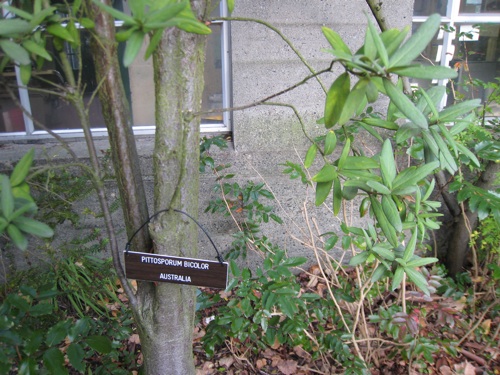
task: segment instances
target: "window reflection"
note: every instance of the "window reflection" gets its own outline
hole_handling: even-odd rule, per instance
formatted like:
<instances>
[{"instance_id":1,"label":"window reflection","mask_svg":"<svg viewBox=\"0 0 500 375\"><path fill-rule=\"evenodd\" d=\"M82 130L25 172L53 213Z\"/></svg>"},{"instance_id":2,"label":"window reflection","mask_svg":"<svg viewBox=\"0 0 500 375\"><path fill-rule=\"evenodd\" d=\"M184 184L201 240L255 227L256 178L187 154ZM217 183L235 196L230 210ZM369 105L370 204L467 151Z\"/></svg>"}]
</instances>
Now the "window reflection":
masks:
<instances>
[{"instance_id":1,"label":"window reflection","mask_svg":"<svg viewBox=\"0 0 500 375\"><path fill-rule=\"evenodd\" d=\"M460 9L460 13L500 13L500 0L461 0Z\"/></svg>"},{"instance_id":2,"label":"window reflection","mask_svg":"<svg viewBox=\"0 0 500 375\"><path fill-rule=\"evenodd\" d=\"M414 16L428 16L435 13L439 13L441 15L445 17L448 3L448 0L415 0L414 5Z\"/></svg>"}]
</instances>

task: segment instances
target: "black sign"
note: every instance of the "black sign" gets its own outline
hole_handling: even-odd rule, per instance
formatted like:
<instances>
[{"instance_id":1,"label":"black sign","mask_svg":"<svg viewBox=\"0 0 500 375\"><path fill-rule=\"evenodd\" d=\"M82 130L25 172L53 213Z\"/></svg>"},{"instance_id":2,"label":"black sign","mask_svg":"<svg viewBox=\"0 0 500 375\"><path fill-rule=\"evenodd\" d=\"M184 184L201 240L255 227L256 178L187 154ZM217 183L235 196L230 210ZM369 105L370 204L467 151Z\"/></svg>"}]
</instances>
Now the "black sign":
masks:
<instances>
[{"instance_id":1,"label":"black sign","mask_svg":"<svg viewBox=\"0 0 500 375\"><path fill-rule=\"evenodd\" d=\"M171 283L214 288L225 289L227 285L228 271L228 262L221 263L214 261L159 255L148 253L125 251L125 265L127 278L149 281L167 282Z\"/></svg>"}]
</instances>

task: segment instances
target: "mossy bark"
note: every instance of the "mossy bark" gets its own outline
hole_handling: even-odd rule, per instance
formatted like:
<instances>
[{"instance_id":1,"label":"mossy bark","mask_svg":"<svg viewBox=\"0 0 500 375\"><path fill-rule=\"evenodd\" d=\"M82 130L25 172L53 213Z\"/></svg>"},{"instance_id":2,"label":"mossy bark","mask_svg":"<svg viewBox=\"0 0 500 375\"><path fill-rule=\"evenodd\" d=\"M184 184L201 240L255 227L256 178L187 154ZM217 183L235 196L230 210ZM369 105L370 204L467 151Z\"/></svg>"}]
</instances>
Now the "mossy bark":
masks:
<instances>
[{"instance_id":1,"label":"mossy bark","mask_svg":"<svg viewBox=\"0 0 500 375\"><path fill-rule=\"evenodd\" d=\"M195 218L198 214L199 172L199 119L189 115L200 110L203 87L204 53L206 37L183 32L177 29L170 29L165 31L161 42L154 56L156 115L156 131L154 157L154 206L156 212L165 209L176 209L185 211ZM145 374L195 374L192 350L192 335L194 324L196 289L190 286L160 283L151 293L139 295L141 310L141 345L145 360ZM197 257L198 233L196 225L187 218L174 211L169 211L158 217L150 226L150 231L153 238L155 253L187 257ZM192 2L193 10L203 2Z\"/></svg>"}]
</instances>

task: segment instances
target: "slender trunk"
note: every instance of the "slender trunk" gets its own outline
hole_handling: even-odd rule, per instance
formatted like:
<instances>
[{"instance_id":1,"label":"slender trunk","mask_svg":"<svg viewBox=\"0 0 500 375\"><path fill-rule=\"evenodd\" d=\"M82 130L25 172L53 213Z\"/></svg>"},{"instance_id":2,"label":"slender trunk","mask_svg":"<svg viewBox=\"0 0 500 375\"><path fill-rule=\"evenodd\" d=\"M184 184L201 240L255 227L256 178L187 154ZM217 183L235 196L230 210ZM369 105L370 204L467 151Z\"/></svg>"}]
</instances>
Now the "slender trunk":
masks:
<instances>
[{"instance_id":1,"label":"slender trunk","mask_svg":"<svg viewBox=\"0 0 500 375\"><path fill-rule=\"evenodd\" d=\"M203 85L205 36L185 33L177 29L170 29L165 31L154 57L156 112L156 133L154 157L155 211L166 209L180 209L195 217L198 213L199 169L199 119L189 115L200 110ZM141 344L145 359L145 374L153 374L186 375L195 373L192 349L192 337L196 297L195 288L190 286L160 283L152 293L145 294L139 293L141 308L142 329ZM197 253L197 227L184 217L172 210L161 215L149 226L154 242L154 253L188 257L195 257ZM192 6L194 11L204 1L193 1Z\"/></svg>"}]
</instances>

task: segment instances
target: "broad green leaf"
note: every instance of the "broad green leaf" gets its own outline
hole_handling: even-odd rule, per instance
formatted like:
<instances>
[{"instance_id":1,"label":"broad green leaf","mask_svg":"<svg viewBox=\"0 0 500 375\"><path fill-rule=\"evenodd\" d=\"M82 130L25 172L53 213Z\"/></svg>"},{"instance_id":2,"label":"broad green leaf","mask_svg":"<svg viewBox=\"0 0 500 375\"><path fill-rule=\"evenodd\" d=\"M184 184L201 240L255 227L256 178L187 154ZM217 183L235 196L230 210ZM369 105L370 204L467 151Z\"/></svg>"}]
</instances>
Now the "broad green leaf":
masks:
<instances>
[{"instance_id":1,"label":"broad green leaf","mask_svg":"<svg viewBox=\"0 0 500 375\"><path fill-rule=\"evenodd\" d=\"M4 9L10 13L17 15L17 16L29 21L33 18L33 15L21 9L7 5L9 3L3 3L0 7Z\"/></svg>"},{"instance_id":2,"label":"broad green leaf","mask_svg":"<svg viewBox=\"0 0 500 375\"><path fill-rule=\"evenodd\" d=\"M120 42L124 42L127 41L134 32L139 30L139 28L137 27L133 27L117 32L115 35L116 41Z\"/></svg>"},{"instance_id":3,"label":"broad green leaf","mask_svg":"<svg viewBox=\"0 0 500 375\"><path fill-rule=\"evenodd\" d=\"M36 55L44 58L45 60L52 61L52 57L47 51L44 47L38 44L32 40L27 40L22 43L22 46L28 51Z\"/></svg>"},{"instance_id":4,"label":"broad green leaf","mask_svg":"<svg viewBox=\"0 0 500 375\"><path fill-rule=\"evenodd\" d=\"M2 189L0 193L0 206L1 212L5 218L9 219L12 214L14 210L14 197L12 191L11 183L8 177L4 175L0 175Z\"/></svg>"},{"instance_id":5,"label":"broad green leaf","mask_svg":"<svg viewBox=\"0 0 500 375\"><path fill-rule=\"evenodd\" d=\"M452 79L456 78L458 73L454 70L450 68L442 66L425 65L413 65L409 66L401 67L390 69L390 72L398 75L412 78L429 80L436 79Z\"/></svg>"},{"instance_id":6,"label":"broad green leaf","mask_svg":"<svg viewBox=\"0 0 500 375\"><path fill-rule=\"evenodd\" d=\"M418 126L423 129L427 129L428 125L426 117L418 110L410 99L400 90L388 79L383 80L387 94L396 107L411 121Z\"/></svg>"},{"instance_id":7,"label":"broad green leaf","mask_svg":"<svg viewBox=\"0 0 500 375\"><path fill-rule=\"evenodd\" d=\"M357 124L359 125L375 138L381 142L383 142L383 139L378 131L373 128L374 127L369 126L362 122L358 122Z\"/></svg>"},{"instance_id":8,"label":"broad green leaf","mask_svg":"<svg viewBox=\"0 0 500 375\"><path fill-rule=\"evenodd\" d=\"M453 149L455 156L458 157L458 150L457 145L454 139L451 135L446 126L440 123L437 124L441 134L443 135L447 142L449 146L451 146Z\"/></svg>"},{"instance_id":9,"label":"broad green leaf","mask_svg":"<svg viewBox=\"0 0 500 375\"><path fill-rule=\"evenodd\" d=\"M20 185L26 178L28 174L32 164L34 155L34 149L32 148L22 157L16 165L10 177L10 185L15 186Z\"/></svg>"},{"instance_id":10,"label":"broad green leaf","mask_svg":"<svg viewBox=\"0 0 500 375\"><path fill-rule=\"evenodd\" d=\"M375 270L372 275L371 280L372 283L375 283L380 280L385 276L388 276L388 269L385 265L381 263Z\"/></svg>"},{"instance_id":11,"label":"broad green leaf","mask_svg":"<svg viewBox=\"0 0 500 375\"><path fill-rule=\"evenodd\" d=\"M362 105L366 99L366 92L369 81L367 78L362 78L356 83L351 91L348 95L346 99L338 121L339 125L343 125L349 121L353 114L357 113L359 109Z\"/></svg>"},{"instance_id":12,"label":"broad green leaf","mask_svg":"<svg viewBox=\"0 0 500 375\"><path fill-rule=\"evenodd\" d=\"M6 229L9 224L9 223L4 217L0 216L0 235L3 234L4 230Z\"/></svg>"},{"instance_id":13,"label":"broad green leaf","mask_svg":"<svg viewBox=\"0 0 500 375\"><path fill-rule=\"evenodd\" d=\"M67 348L66 353L71 364L76 370L82 373L85 372L85 366L83 362L84 356L85 358L85 353L83 349L80 344L73 342Z\"/></svg>"},{"instance_id":14,"label":"broad green leaf","mask_svg":"<svg viewBox=\"0 0 500 375\"><path fill-rule=\"evenodd\" d=\"M21 81L23 85L27 86L31 78L32 70L32 68L31 64L26 64L28 65L20 65L20 75Z\"/></svg>"},{"instance_id":15,"label":"broad green leaf","mask_svg":"<svg viewBox=\"0 0 500 375\"><path fill-rule=\"evenodd\" d=\"M377 49L375 45L375 43L373 39L373 35L370 28L369 27L366 31L364 44L363 44L362 48L358 51L357 51L355 55L361 55L361 54L366 58L373 62L375 61L377 54ZM370 21L368 18L368 22L370 23Z\"/></svg>"},{"instance_id":16,"label":"broad green leaf","mask_svg":"<svg viewBox=\"0 0 500 375\"><path fill-rule=\"evenodd\" d=\"M37 368L38 368L37 363L34 358L30 357L26 357L21 360L19 367L18 374L21 375L34 375L38 373ZM3 373L7 374L8 373L10 368L10 363L5 369Z\"/></svg>"},{"instance_id":17,"label":"broad green leaf","mask_svg":"<svg viewBox=\"0 0 500 375\"><path fill-rule=\"evenodd\" d=\"M399 287L403 280L404 276L404 268L400 266L399 265L394 273L394 276L392 281L391 290L393 291L397 289Z\"/></svg>"},{"instance_id":18,"label":"broad green leaf","mask_svg":"<svg viewBox=\"0 0 500 375\"><path fill-rule=\"evenodd\" d=\"M451 135L456 135L460 133L470 126L470 124L474 121L475 121L476 117L475 113L470 113L470 114L455 122L455 123L449 130Z\"/></svg>"},{"instance_id":19,"label":"broad green leaf","mask_svg":"<svg viewBox=\"0 0 500 375\"><path fill-rule=\"evenodd\" d=\"M86 29L92 29L96 26L95 25L94 21L88 18L84 17L82 18L80 18L79 21L80 25L82 26Z\"/></svg>"},{"instance_id":20,"label":"broad green leaf","mask_svg":"<svg viewBox=\"0 0 500 375\"><path fill-rule=\"evenodd\" d=\"M428 284L424 276L418 271L413 268L407 267L404 268L404 269L410 280L425 294L429 296L430 296L430 292L428 288Z\"/></svg>"},{"instance_id":21,"label":"broad green leaf","mask_svg":"<svg viewBox=\"0 0 500 375\"><path fill-rule=\"evenodd\" d=\"M353 55L352 54L350 50L346 44L344 42L338 33L326 27L322 27L322 31L324 35L334 50L340 51L349 56Z\"/></svg>"},{"instance_id":22,"label":"broad green leaf","mask_svg":"<svg viewBox=\"0 0 500 375\"><path fill-rule=\"evenodd\" d=\"M380 167L382 178L385 184L390 189L392 188L392 184L397 174L395 161L394 159L394 155L391 143L389 139L386 139L383 145L380 155Z\"/></svg>"},{"instance_id":23,"label":"broad green leaf","mask_svg":"<svg viewBox=\"0 0 500 375\"><path fill-rule=\"evenodd\" d=\"M403 229L401 219L396 205L391 196L387 195L383 195L381 199L381 203L383 211L389 222L393 226L397 233L401 233Z\"/></svg>"},{"instance_id":24,"label":"broad green leaf","mask_svg":"<svg viewBox=\"0 0 500 375\"><path fill-rule=\"evenodd\" d=\"M431 113L436 113L439 106L443 97L446 92L446 87L441 85L433 86L427 90L420 89L419 92L422 95L417 102L416 107L425 115Z\"/></svg>"},{"instance_id":25,"label":"broad green leaf","mask_svg":"<svg viewBox=\"0 0 500 375\"><path fill-rule=\"evenodd\" d=\"M146 0L131 0L133 1L129 1L129 7L132 14L136 20L144 21L144 13L146 4Z\"/></svg>"},{"instance_id":26,"label":"broad green leaf","mask_svg":"<svg viewBox=\"0 0 500 375\"><path fill-rule=\"evenodd\" d=\"M439 162L435 161L434 162L428 163L418 167L410 167L404 170L397 175L393 183L393 193L398 194L395 189L402 189L410 186L415 187L418 183L429 175L433 173L435 169L439 167Z\"/></svg>"},{"instance_id":27,"label":"broad green leaf","mask_svg":"<svg viewBox=\"0 0 500 375\"><path fill-rule=\"evenodd\" d=\"M22 65L27 65L31 63L30 57L28 52L21 46L15 43L10 40L2 39L0 42L0 47L9 58Z\"/></svg>"},{"instance_id":28,"label":"broad green leaf","mask_svg":"<svg viewBox=\"0 0 500 375\"><path fill-rule=\"evenodd\" d=\"M23 251L27 249L28 245L28 241L27 239L21 231L13 224L9 224L7 228L7 233L9 237L12 241L16 247Z\"/></svg>"},{"instance_id":29,"label":"broad green leaf","mask_svg":"<svg viewBox=\"0 0 500 375\"><path fill-rule=\"evenodd\" d=\"M313 163L317 153L317 146L316 144L312 144L307 151L304 163L305 168L309 168L312 164Z\"/></svg>"},{"instance_id":30,"label":"broad green leaf","mask_svg":"<svg viewBox=\"0 0 500 375\"><path fill-rule=\"evenodd\" d=\"M18 34L24 34L28 33L32 31L32 27L29 22L20 19L15 18L11 19L0 19L0 36L7 36L5 37L12 36Z\"/></svg>"},{"instance_id":31,"label":"broad green leaf","mask_svg":"<svg viewBox=\"0 0 500 375\"><path fill-rule=\"evenodd\" d=\"M378 193L383 194L391 194L391 190L386 186L378 182L373 180L370 180L366 182L366 184Z\"/></svg>"},{"instance_id":32,"label":"broad green leaf","mask_svg":"<svg viewBox=\"0 0 500 375\"><path fill-rule=\"evenodd\" d=\"M401 44L405 39L410 29L408 25L401 31L395 28L387 30L381 33L380 36L386 48L388 55L391 56L396 51L397 51Z\"/></svg>"},{"instance_id":33,"label":"broad green leaf","mask_svg":"<svg viewBox=\"0 0 500 375\"><path fill-rule=\"evenodd\" d=\"M357 195L359 188L355 186L344 186L342 190L342 197L347 200L351 200L357 197Z\"/></svg>"},{"instance_id":34,"label":"broad green leaf","mask_svg":"<svg viewBox=\"0 0 500 375\"><path fill-rule=\"evenodd\" d=\"M332 180L324 182L318 182L316 185L315 203L317 207L318 206L321 205L326 199L329 195L332 188L333 182L333 178Z\"/></svg>"},{"instance_id":35,"label":"broad green leaf","mask_svg":"<svg viewBox=\"0 0 500 375\"><path fill-rule=\"evenodd\" d=\"M368 258L370 254L368 251L364 251L354 256L350 259L349 264L351 266L356 266L361 264L365 262Z\"/></svg>"},{"instance_id":36,"label":"broad green leaf","mask_svg":"<svg viewBox=\"0 0 500 375\"><path fill-rule=\"evenodd\" d=\"M145 36L145 34L141 31L134 31L129 38L127 42L124 54L124 58L123 62L125 67L130 66L137 56L142 46Z\"/></svg>"},{"instance_id":37,"label":"broad green leaf","mask_svg":"<svg viewBox=\"0 0 500 375\"><path fill-rule=\"evenodd\" d=\"M374 159L362 156L347 156L343 164L343 169L358 170L374 169L379 167L379 163L375 160Z\"/></svg>"},{"instance_id":38,"label":"broad green leaf","mask_svg":"<svg viewBox=\"0 0 500 375\"><path fill-rule=\"evenodd\" d=\"M31 201L26 201L22 206L17 209L10 215L9 220L13 221L22 215L26 213L32 213L36 211L37 207L35 203Z\"/></svg>"},{"instance_id":39,"label":"broad green leaf","mask_svg":"<svg viewBox=\"0 0 500 375\"><path fill-rule=\"evenodd\" d=\"M47 225L34 219L28 218L29 217L20 216L14 220L14 222L18 228L24 232L40 237L47 238L52 237L54 233L52 229Z\"/></svg>"},{"instance_id":40,"label":"broad green leaf","mask_svg":"<svg viewBox=\"0 0 500 375\"><path fill-rule=\"evenodd\" d=\"M481 106L481 102L480 99L474 99L472 100L464 101L448 107L443 110L439 113L439 121L444 122L453 122L457 120L461 116ZM433 120L435 119L430 119Z\"/></svg>"},{"instance_id":41,"label":"broad green leaf","mask_svg":"<svg viewBox=\"0 0 500 375\"><path fill-rule=\"evenodd\" d=\"M68 370L64 366L64 357L61 351L56 347L52 347L45 351L43 355L43 361L45 366L49 371L50 374L59 375L68 374Z\"/></svg>"},{"instance_id":42,"label":"broad green leaf","mask_svg":"<svg viewBox=\"0 0 500 375\"><path fill-rule=\"evenodd\" d=\"M362 201L359 207L359 209L360 217L364 217L367 212L368 212L370 205L370 201L368 197L365 197Z\"/></svg>"},{"instance_id":43,"label":"broad green leaf","mask_svg":"<svg viewBox=\"0 0 500 375\"><path fill-rule=\"evenodd\" d=\"M187 8L187 3L188 2L184 1L179 3L169 3L162 7L154 11L147 14L146 17L146 21L144 26L147 28L150 24L158 23L162 23L167 21L173 18Z\"/></svg>"},{"instance_id":44,"label":"broad green leaf","mask_svg":"<svg viewBox=\"0 0 500 375\"><path fill-rule=\"evenodd\" d=\"M407 267L415 268L424 266L429 264L438 262L439 261L437 258L427 257L425 258L419 258L412 260L407 263Z\"/></svg>"},{"instance_id":45,"label":"broad green leaf","mask_svg":"<svg viewBox=\"0 0 500 375\"><path fill-rule=\"evenodd\" d=\"M459 143L456 144L456 145L459 151L466 156L473 162L475 166L479 168L480 167L480 163L476 156L468 149L463 145Z\"/></svg>"},{"instance_id":46,"label":"broad green leaf","mask_svg":"<svg viewBox=\"0 0 500 375\"><path fill-rule=\"evenodd\" d=\"M228 13L231 14L233 12L235 5L235 0L227 0Z\"/></svg>"},{"instance_id":47,"label":"broad green leaf","mask_svg":"<svg viewBox=\"0 0 500 375\"><path fill-rule=\"evenodd\" d=\"M368 29L367 33L370 33L373 42L379 57L380 57L381 61L382 61L383 67L387 67L389 64L388 53L384 44L371 19L368 18Z\"/></svg>"},{"instance_id":48,"label":"broad green leaf","mask_svg":"<svg viewBox=\"0 0 500 375\"><path fill-rule=\"evenodd\" d=\"M338 215L340 211L342 200L342 186L338 177L334 179L333 184L333 206L334 216Z\"/></svg>"},{"instance_id":49,"label":"broad green leaf","mask_svg":"<svg viewBox=\"0 0 500 375\"><path fill-rule=\"evenodd\" d=\"M150 59L149 58L156 49L160 41L163 34L163 29L160 29L155 31L150 39L150 41L147 48L144 56L144 60Z\"/></svg>"},{"instance_id":50,"label":"broad green leaf","mask_svg":"<svg viewBox=\"0 0 500 375\"><path fill-rule=\"evenodd\" d=\"M86 338L85 341L91 348L95 350L101 354L105 354L110 353L112 349L112 345L111 341L108 337L102 336L93 335Z\"/></svg>"},{"instance_id":51,"label":"broad green leaf","mask_svg":"<svg viewBox=\"0 0 500 375\"><path fill-rule=\"evenodd\" d=\"M340 117L350 90L350 79L349 74L345 72L342 74L334 81L329 90L326 97L324 114L325 122L325 127L330 128L334 126L338 121Z\"/></svg>"},{"instance_id":52,"label":"broad green leaf","mask_svg":"<svg viewBox=\"0 0 500 375\"><path fill-rule=\"evenodd\" d=\"M440 26L441 18L439 14L434 14L429 17L409 39L389 58L389 67L403 66L407 65L420 55L432 40Z\"/></svg>"},{"instance_id":53,"label":"broad green leaf","mask_svg":"<svg viewBox=\"0 0 500 375\"><path fill-rule=\"evenodd\" d=\"M398 130L399 126L394 122L388 121L382 119L370 117L366 117L361 120L361 121L366 124L371 126L392 130Z\"/></svg>"},{"instance_id":54,"label":"broad green leaf","mask_svg":"<svg viewBox=\"0 0 500 375\"><path fill-rule=\"evenodd\" d=\"M440 155L442 155L445 165L442 165L442 167L446 168L448 172L452 175L457 171L458 167L454 159L449 150L447 144L443 140L440 134L433 128L431 128L430 131L439 148Z\"/></svg>"},{"instance_id":55,"label":"broad green leaf","mask_svg":"<svg viewBox=\"0 0 500 375\"><path fill-rule=\"evenodd\" d=\"M337 138L335 134L335 132L330 130L327 134L325 140L324 155L328 155L332 154L335 149L337 142ZM307 161L307 156L306 159Z\"/></svg>"},{"instance_id":56,"label":"broad green leaf","mask_svg":"<svg viewBox=\"0 0 500 375\"><path fill-rule=\"evenodd\" d=\"M99 0L92 0L96 5L111 15L115 18L121 20L125 22L125 24L131 26L137 24L137 22L134 18L134 17L128 15L112 7L106 5Z\"/></svg>"},{"instance_id":57,"label":"broad green leaf","mask_svg":"<svg viewBox=\"0 0 500 375\"><path fill-rule=\"evenodd\" d=\"M71 34L66 28L59 24L51 24L45 29L48 33L64 40L71 43L75 42L75 40Z\"/></svg>"},{"instance_id":58,"label":"broad green leaf","mask_svg":"<svg viewBox=\"0 0 500 375\"><path fill-rule=\"evenodd\" d=\"M406 246L405 251L404 251L402 260L406 263L409 262L412 257L413 257L416 246L416 244L418 236L418 231L416 227L415 229L412 233L412 235Z\"/></svg>"},{"instance_id":59,"label":"broad green leaf","mask_svg":"<svg viewBox=\"0 0 500 375\"><path fill-rule=\"evenodd\" d=\"M33 17L30 22L30 27L33 29L41 25L45 20L47 18L53 15L56 10L56 7L51 6L53 7L44 8L43 10L37 11L34 9Z\"/></svg>"},{"instance_id":60,"label":"broad green leaf","mask_svg":"<svg viewBox=\"0 0 500 375\"><path fill-rule=\"evenodd\" d=\"M349 153L351 149L350 145L351 143L350 139L348 138L347 138L344 145L342 152L338 161L338 168L339 170L342 169L344 164L347 159Z\"/></svg>"},{"instance_id":61,"label":"broad green leaf","mask_svg":"<svg viewBox=\"0 0 500 375\"><path fill-rule=\"evenodd\" d=\"M312 178L313 181L318 182L324 182L333 181L337 176L337 169L334 165L327 164L314 176Z\"/></svg>"},{"instance_id":62,"label":"broad green leaf","mask_svg":"<svg viewBox=\"0 0 500 375\"><path fill-rule=\"evenodd\" d=\"M390 223L385 214L380 203L374 196L370 196L371 206L377 222L386 238L392 246L397 247L398 245L398 240L396 232L394 228Z\"/></svg>"},{"instance_id":63,"label":"broad green leaf","mask_svg":"<svg viewBox=\"0 0 500 375\"><path fill-rule=\"evenodd\" d=\"M377 87L375 83L371 80L369 80L366 89L366 97L368 102L371 103L375 103L378 98L378 94L379 92Z\"/></svg>"},{"instance_id":64,"label":"broad green leaf","mask_svg":"<svg viewBox=\"0 0 500 375\"><path fill-rule=\"evenodd\" d=\"M384 247L380 246L374 246L372 249L373 253L374 252L384 259L390 261L390 262L394 261L395 257L394 252Z\"/></svg>"}]
</instances>

